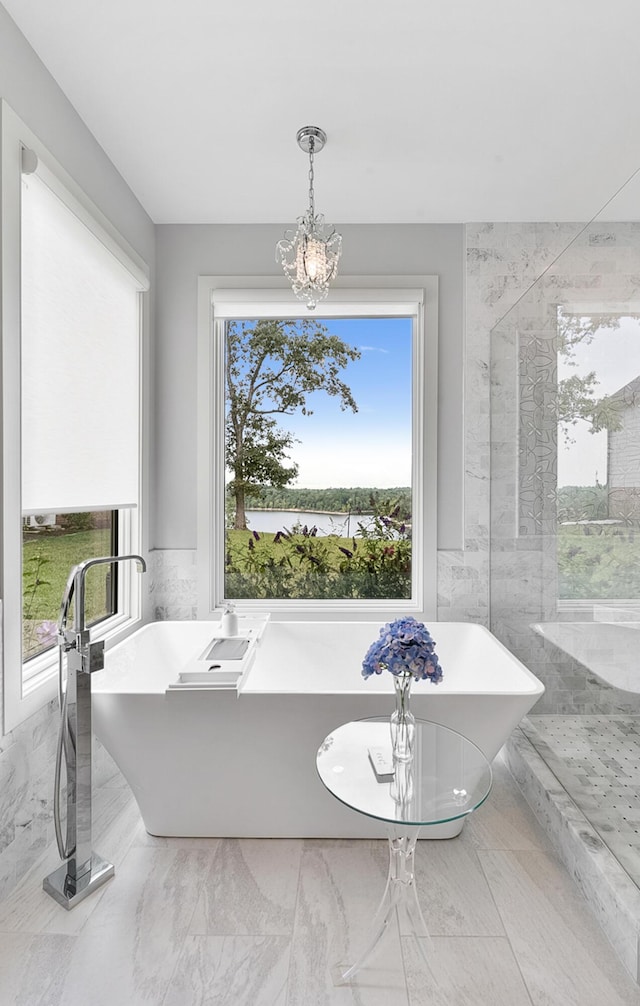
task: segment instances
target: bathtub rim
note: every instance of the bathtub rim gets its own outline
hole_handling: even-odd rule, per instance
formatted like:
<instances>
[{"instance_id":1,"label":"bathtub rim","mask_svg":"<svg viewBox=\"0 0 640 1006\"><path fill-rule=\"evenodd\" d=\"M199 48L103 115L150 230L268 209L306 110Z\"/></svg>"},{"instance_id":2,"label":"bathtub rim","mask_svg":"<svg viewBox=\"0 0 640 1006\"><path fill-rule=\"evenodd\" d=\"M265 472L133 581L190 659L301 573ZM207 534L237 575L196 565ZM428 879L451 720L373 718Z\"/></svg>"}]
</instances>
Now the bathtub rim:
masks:
<instances>
[{"instance_id":1,"label":"bathtub rim","mask_svg":"<svg viewBox=\"0 0 640 1006\"><path fill-rule=\"evenodd\" d=\"M501 687L496 689L451 687L447 682L446 668L443 680L435 685L427 680L417 682L412 695L420 700L424 697L463 695L471 696L506 695L541 696L545 690L544 683L485 626L479 623L440 620L429 623L433 627L439 625L462 626L471 633L486 639L512 662L518 677L514 677L518 687ZM119 682L109 683L109 655L132 645L137 637L154 632L166 632L175 627L198 626L204 636L204 626L208 627L213 638L219 631L220 621L215 619L191 619L187 620L156 620L145 623L106 652L105 668L94 676L93 683L95 692L110 694L124 693L134 695L165 694L166 684L151 689L146 682L144 686L122 689ZM316 684L302 690L289 687L252 687L252 666L237 690L238 697L256 695L339 695L393 694L393 682L390 675L381 675L379 680L388 683L386 687L367 687L368 682L359 673L354 680L359 683L349 688L320 687ZM379 623L363 619L352 619L349 624L344 620L328 619L320 620L272 619L271 623L275 625L282 624L300 627L306 625L341 625L352 624L379 627ZM206 640L193 645L193 653L187 652L185 664L206 644ZM436 636L438 628L432 628ZM176 680L179 672L176 668ZM172 695L180 694L176 690Z\"/></svg>"}]
</instances>

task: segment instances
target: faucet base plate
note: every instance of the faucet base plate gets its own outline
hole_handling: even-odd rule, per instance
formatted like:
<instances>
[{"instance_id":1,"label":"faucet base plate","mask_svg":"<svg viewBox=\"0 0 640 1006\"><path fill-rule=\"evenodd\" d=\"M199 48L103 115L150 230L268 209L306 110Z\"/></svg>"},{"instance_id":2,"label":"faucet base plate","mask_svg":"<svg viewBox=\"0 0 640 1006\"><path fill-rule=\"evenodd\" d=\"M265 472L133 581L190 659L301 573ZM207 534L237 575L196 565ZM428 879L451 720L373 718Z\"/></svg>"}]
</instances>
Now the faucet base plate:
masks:
<instances>
[{"instance_id":1,"label":"faucet base plate","mask_svg":"<svg viewBox=\"0 0 640 1006\"><path fill-rule=\"evenodd\" d=\"M91 869L78 879L70 874L67 862L43 879L43 889L61 905L69 911L108 880L115 875L115 867L96 854L92 852L91 863Z\"/></svg>"}]
</instances>

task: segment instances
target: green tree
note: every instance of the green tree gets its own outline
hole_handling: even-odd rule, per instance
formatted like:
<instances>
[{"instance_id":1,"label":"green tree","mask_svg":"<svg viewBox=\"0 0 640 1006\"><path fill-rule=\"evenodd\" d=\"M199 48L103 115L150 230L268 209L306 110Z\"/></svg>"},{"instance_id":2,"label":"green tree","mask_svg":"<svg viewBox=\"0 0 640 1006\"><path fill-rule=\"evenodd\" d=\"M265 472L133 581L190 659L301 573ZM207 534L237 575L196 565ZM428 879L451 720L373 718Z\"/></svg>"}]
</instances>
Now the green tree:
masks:
<instances>
[{"instance_id":1,"label":"green tree","mask_svg":"<svg viewBox=\"0 0 640 1006\"><path fill-rule=\"evenodd\" d=\"M275 416L295 414L312 415L307 398L312 392L321 391L338 398L342 410L358 411L350 389L339 375L349 362L360 358L360 352L332 334L320 322L303 319L294 321L262 319L257 321L229 322L226 338L226 384L227 406L225 440L225 462L234 475L228 487L235 500L235 529L246 529L245 505L247 493L259 496L264 485L281 488L291 483L297 475L297 466L289 462L288 452L296 440L292 434L278 426Z\"/></svg>"},{"instance_id":2,"label":"green tree","mask_svg":"<svg viewBox=\"0 0 640 1006\"><path fill-rule=\"evenodd\" d=\"M616 403L607 396L598 398L596 392L598 381L595 371L591 371L582 377L575 374L558 381L557 406L557 420L566 442L572 444L571 430L581 419L589 423L590 432L595 433L605 429L614 431L622 428ZM564 357L570 366L576 366L576 349L581 345L589 345L599 330L620 328L620 315L603 315L583 316L575 314L564 314L561 310L558 314L558 352Z\"/></svg>"}]
</instances>

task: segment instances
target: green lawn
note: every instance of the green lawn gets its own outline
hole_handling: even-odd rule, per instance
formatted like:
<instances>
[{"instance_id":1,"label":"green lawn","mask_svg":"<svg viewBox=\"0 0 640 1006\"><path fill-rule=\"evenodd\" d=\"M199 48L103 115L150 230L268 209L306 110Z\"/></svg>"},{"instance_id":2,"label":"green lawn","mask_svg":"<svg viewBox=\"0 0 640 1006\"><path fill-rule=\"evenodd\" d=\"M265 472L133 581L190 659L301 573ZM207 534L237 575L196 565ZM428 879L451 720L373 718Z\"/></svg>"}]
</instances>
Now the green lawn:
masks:
<instances>
[{"instance_id":1,"label":"green lawn","mask_svg":"<svg viewBox=\"0 0 640 1006\"><path fill-rule=\"evenodd\" d=\"M57 621L62 598L68 575L73 566L89 558L111 554L111 533L109 528L56 534L40 531L33 534L25 533L23 548L23 642L25 659L42 650L36 629L44 621ZM105 614L106 580L109 573L109 566L99 566L89 570L86 579L86 614L88 623Z\"/></svg>"}]
</instances>

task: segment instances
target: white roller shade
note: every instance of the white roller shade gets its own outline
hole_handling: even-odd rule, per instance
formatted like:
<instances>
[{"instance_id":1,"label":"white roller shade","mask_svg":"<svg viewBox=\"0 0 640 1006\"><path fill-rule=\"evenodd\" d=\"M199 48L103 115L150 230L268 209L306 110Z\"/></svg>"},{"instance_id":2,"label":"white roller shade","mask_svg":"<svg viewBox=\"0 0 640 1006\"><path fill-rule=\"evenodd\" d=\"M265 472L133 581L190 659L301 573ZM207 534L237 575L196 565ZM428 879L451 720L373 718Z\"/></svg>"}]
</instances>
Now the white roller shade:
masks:
<instances>
[{"instance_id":1,"label":"white roller shade","mask_svg":"<svg viewBox=\"0 0 640 1006\"><path fill-rule=\"evenodd\" d=\"M102 510L136 505L138 497L139 467L139 283L83 222L66 206L36 174L22 177L22 514Z\"/></svg>"}]
</instances>

